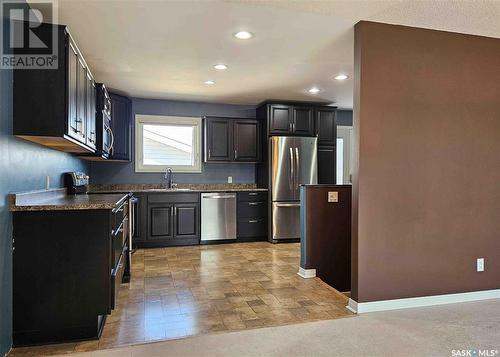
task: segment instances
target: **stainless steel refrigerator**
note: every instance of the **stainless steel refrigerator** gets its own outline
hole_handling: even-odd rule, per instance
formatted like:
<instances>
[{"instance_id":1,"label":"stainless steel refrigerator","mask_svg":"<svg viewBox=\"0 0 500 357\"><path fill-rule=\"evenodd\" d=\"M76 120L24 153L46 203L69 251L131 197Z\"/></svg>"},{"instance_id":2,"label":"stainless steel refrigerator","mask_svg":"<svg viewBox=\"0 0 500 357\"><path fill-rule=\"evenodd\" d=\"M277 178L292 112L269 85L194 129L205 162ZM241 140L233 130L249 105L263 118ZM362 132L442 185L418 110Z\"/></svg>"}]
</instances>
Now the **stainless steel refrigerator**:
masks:
<instances>
[{"instance_id":1,"label":"stainless steel refrigerator","mask_svg":"<svg viewBox=\"0 0 500 357\"><path fill-rule=\"evenodd\" d=\"M296 137L274 136L269 139L269 167L271 219L270 224L270 237L274 241L300 238L300 201L299 184L317 184L317 137Z\"/></svg>"}]
</instances>

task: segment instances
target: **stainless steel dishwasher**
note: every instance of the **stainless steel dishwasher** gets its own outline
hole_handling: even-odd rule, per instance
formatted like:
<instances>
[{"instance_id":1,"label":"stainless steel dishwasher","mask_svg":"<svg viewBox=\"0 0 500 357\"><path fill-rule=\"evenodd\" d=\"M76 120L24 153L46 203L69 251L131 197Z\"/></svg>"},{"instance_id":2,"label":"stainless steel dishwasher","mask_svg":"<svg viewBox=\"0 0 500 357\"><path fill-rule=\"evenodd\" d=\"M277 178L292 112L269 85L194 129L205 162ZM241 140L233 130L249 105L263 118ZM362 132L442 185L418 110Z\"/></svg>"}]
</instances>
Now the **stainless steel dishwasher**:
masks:
<instances>
[{"instance_id":1,"label":"stainless steel dishwasher","mask_svg":"<svg viewBox=\"0 0 500 357\"><path fill-rule=\"evenodd\" d=\"M221 193L201 193L201 241L232 240L236 240L236 194L220 192Z\"/></svg>"}]
</instances>

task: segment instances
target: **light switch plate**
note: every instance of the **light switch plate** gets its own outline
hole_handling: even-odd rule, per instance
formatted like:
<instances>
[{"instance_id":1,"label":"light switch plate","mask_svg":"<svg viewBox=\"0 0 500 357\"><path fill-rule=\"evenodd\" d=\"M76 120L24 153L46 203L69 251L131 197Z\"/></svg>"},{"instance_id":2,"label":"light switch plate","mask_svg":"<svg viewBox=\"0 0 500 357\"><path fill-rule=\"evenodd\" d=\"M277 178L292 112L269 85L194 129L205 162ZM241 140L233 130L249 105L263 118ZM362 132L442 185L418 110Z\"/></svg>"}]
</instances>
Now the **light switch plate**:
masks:
<instances>
[{"instance_id":1,"label":"light switch plate","mask_svg":"<svg viewBox=\"0 0 500 357\"><path fill-rule=\"evenodd\" d=\"M484 258L478 258L477 261L477 272L484 272L485 268L484 262Z\"/></svg>"},{"instance_id":2,"label":"light switch plate","mask_svg":"<svg viewBox=\"0 0 500 357\"><path fill-rule=\"evenodd\" d=\"M328 202L338 202L338 192L328 192Z\"/></svg>"},{"instance_id":3,"label":"light switch plate","mask_svg":"<svg viewBox=\"0 0 500 357\"><path fill-rule=\"evenodd\" d=\"M233 183L233 179L232 176L228 176L227 181L229 183Z\"/></svg>"}]
</instances>

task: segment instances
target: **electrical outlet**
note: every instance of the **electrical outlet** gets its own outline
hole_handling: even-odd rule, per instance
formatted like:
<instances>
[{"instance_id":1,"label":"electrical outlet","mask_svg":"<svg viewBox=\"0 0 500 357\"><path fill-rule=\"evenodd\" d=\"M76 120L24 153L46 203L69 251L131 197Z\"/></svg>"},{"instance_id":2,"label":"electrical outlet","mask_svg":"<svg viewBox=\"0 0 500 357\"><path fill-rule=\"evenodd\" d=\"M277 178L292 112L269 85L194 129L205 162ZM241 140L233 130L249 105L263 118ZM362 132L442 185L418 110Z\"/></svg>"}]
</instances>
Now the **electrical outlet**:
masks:
<instances>
[{"instance_id":1,"label":"electrical outlet","mask_svg":"<svg viewBox=\"0 0 500 357\"><path fill-rule=\"evenodd\" d=\"M232 176L228 176L227 178L227 182L229 183L233 183L233 179Z\"/></svg>"},{"instance_id":2,"label":"electrical outlet","mask_svg":"<svg viewBox=\"0 0 500 357\"><path fill-rule=\"evenodd\" d=\"M328 202L338 202L338 192L328 192Z\"/></svg>"},{"instance_id":3,"label":"electrical outlet","mask_svg":"<svg viewBox=\"0 0 500 357\"><path fill-rule=\"evenodd\" d=\"M485 269L484 258L478 258L477 261L477 272L484 272Z\"/></svg>"}]
</instances>

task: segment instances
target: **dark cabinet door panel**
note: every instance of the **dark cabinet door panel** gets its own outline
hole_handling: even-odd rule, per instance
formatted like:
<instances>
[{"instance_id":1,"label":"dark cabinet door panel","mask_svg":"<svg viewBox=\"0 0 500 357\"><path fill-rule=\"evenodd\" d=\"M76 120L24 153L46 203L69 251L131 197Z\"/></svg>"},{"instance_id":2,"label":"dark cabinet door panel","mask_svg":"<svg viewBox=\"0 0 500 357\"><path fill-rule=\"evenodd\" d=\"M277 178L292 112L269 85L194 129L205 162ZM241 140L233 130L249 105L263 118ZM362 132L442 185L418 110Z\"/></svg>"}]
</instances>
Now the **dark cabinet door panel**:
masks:
<instances>
[{"instance_id":1,"label":"dark cabinet door panel","mask_svg":"<svg viewBox=\"0 0 500 357\"><path fill-rule=\"evenodd\" d=\"M134 216L133 227L134 235L133 240L134 242L147 240L146 239L147 215L147 194L134 194L136 201L134 204Z\"/></svg>"},{"instance_id":2,"label":"dark cabinet door panel","mask_svg":"<svg viewBox=\"0 0 500 357\"><path fill-rule=\"evenodd\" d=\"M318 137L318 145L336 146L336 109L332 108L318 108L315 110L316 116L316 125Z\"/></svg>"},{"instance_id":3,"label":"dark cabinet door panel","mask_svg":"<svg viewBox=\"0 0 500 357\"><path fill-rule=\"evenodd\" d=\"M269 135L285 135L291 133L292 127L291 129L292 122L291 111L291 107L287 105L270 105L269 108L268 120L269 124Z\"/></svg>"},{"instance_id":4,"label":"dark cabinet door panel","mask_svg":"<svg viewBox=\"0 0 500 357\"><path fill-rule=\"evenodd\" d=\"M152 239L159 238L173 238L173 226L172 228L173 220L173 205L168 205L166 206L150 207L149 211L150 219L150 236Z\"/></svg>"},{"instance_id":5,"label":"dark cabinet door panel","mask_svg":"<svg viewBox=\"0 0 500 357\"><path fill-rule=\"evenodd\" d=\"M199 219L199 211L198 204L177 204L174 206L175 228L175 238L194 238L198 237L199 227L198 223Z\"/></svg>"},{"instance_id":6,"label":"dark cabinet door panel","mask_svg":"<svg viewBox=\"0 0 500 357\"><path fill-rule=\"evenodd\" d=\"M293 116L292 131L294 135L304 135L311 136L315 135L314 125L314 121L313 108L311 107L293 107Z\"/></svg>"},{"instance_id":7,"label":"dark cabinet door panel","mask_svg":"<svg viewBox=\"0 0 500 357\"><path fill-rule=\"evenodd\" d=\"M77 113L77 123L79 126L78 132L80 141L85 142L86 122L86 91L87 75L85 65L79 57L77 64L77 101L76 105Z\"/></svg>"},{"instance_id":8,"label":"dark cabinet door panel","mask_svg":"<svg viewBox=\"0 0 500 357\"><path fill-rule=\"evenodd\" d=\"M336 184L336 151L335 147L318 147L318 184Z\"/></svg>"},{"instance_id":9,"label":"dark cabinet door panel","mask_svg":"<svg viewBox=\"0 0 500 357\"><path fill-rule=\"evenodd\" d=\"M131 122L131 104L130 99L126 98L126 97L110 93L111 101L111 125L114 141L110 159L115 160L130 161L131 157L131 128L130 130Z\"/></svg>"},{"instance_id":10,"label":"dark cabinet door panel","mask_svg":"<svg viewBox=\"0 0 500 357\"><path fill-rule=\"evenodd\" d=\"M233 156L232 149L232 137L231 133L232 123L230 119L206 118L205 146L205 161L231 161Z\"/></svg>"},{"instance_id":11,"label":"dark cabinet door panel","mask_svg":"<svg viewBox=\"0 0 500 357\"><path fill-rule=\"evenodd\" d=\"M77 86L78 64L78 56L74 45L70 40L68 47L68 71L67 75L68 81L68 127L67 131L68 135L76 139L79 139L80 135L79 133L80 127L77 120Z\"/></svg>"},{"instance_id":12,"label":"dark cabinet door panel","mask_svg":"<svg viewBox=\"0 0 500 357\"><path fill-rule=\"evenodd\" d=\"M235 120L233 124L234 142L234 161L243 162L258 162L261 158L261 144L260 123L255 120Z\"/></svg>"},{"instance_id":13,"label":"dark cabinet door panel","mask_svg":"<svg viewBox=\"0 0 500 357\"><path fill-rule=\"evenodd\" d=\"M95 91L95 84L89 73L87 73L86 82L86 100L87 108L86 112L87 134L86 142L88 146L94 149L96 148L96 114Z\"/></svg>"}]
</instances>

